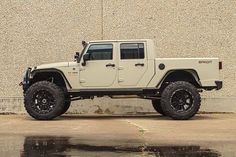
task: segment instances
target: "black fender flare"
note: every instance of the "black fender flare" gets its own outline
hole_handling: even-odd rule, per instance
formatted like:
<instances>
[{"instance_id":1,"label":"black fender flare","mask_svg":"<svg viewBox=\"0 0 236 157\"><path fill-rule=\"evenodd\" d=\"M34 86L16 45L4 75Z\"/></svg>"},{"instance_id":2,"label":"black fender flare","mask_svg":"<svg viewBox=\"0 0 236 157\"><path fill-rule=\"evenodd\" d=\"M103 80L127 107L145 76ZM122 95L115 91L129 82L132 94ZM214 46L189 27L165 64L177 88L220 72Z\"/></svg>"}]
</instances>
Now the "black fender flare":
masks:
<instances>
[{"instance_id":1,"label":"black fender flare","mask_svg":"<svg viewBox=\"0 0 236 157\"><path fill-rule=\"evenodd\" d=\"M61 75L61 76L65 82L67 86L71 89L72 87L64 74L61 70L54 68L48 68L46 69L36 69L31 72L31 78L33 79L36 74L44 72L55 72Z\"/></svg>"},{"instance_id":2,"label":"black fender flare","mask_svg":"<svg viewBox=\"0 0 236 157\"><path fill-rule=\"evenodd\" d=\"M160 82L158 83L156 87L157 87L161 86L163 82L171 73L175 72L180 71L188 73L193 76L193 77L195 80L199 85L200 86L202 86L200 80L199 76L196 70L192 69L170 69L172 70L168 70L164 75Z\"/></svg>"}]
</instances>

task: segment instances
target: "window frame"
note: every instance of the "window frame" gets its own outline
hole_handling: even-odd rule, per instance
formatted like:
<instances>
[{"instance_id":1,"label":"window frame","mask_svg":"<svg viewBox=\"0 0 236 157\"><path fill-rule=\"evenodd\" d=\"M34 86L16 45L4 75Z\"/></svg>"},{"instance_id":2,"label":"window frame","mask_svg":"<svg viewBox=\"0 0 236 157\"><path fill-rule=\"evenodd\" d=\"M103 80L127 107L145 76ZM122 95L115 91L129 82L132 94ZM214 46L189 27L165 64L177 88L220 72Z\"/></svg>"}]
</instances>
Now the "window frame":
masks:
<instances>
[{"instance_id":1,"label":"window frame","mask_svg":"<svg viewBox=\"0 0 236 157\"><path fill-rule=\"evenodd\" d=\"M146 49L145 51L146 47L144 42L121 42L119 45L119 59L122 60L128 60L126 61L131 60L140 60L145 59L146 55ZM124 59L121 58L121 45L124 44L138 44L138 52L139 50L139 44L143 44L143 51L144 57L142 58L138 58Z\"/></svg>"},{"instance_id":2,"label":"window frame","mask_svg":"<svg viewBox=\"0 0 236 157\"><path fill-rule=\"evenodd\" d=\"M93 60L86 60L90 62L95 61L110 61L114 59L114 44L112 43L92 43L90 44L89 44L86 50L83 55L84 55L88 52L90 47L96 45L111 45L112 47L112 53L111 57L113 57L111 59L107 59Z\"/></svg>"}]
</instances>

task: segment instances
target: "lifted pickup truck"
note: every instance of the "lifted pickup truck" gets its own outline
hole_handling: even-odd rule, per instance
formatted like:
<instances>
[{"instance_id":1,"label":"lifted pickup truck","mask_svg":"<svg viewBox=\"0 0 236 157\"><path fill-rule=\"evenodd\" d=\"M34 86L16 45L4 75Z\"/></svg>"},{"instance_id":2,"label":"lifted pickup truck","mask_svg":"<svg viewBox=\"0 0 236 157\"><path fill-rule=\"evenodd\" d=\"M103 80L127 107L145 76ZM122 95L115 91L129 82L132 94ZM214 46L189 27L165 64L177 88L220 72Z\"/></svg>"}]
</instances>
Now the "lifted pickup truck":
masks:
<instances>
[{"instance_id":1,"label":"lifted pickup truck","mask_svg":"<svg viewBox=\"0 0 236 157\"><path fill-rule=\"evenodd\" d=\"M112 98L134 98L134 97L151 100L155 110L164 116L168 116L174 119L182 120L191 118L199 111L201 98L199 92L205 90L222 89L222 81L219 80L219 70L222 69L222 62L217 58L159 58L158 52L155 51L153 41L149 39L139 39L137 40L115 40L82 42L84 47L81 54L76 53L75 57L75 61L40 65L32 68L28 68L21 84L23 85L25 105L26 110L33 118L41 120L50 120L65 113L70 106L71 101L77 100L90 99L97 97L108 96Z\"/></svg>"}]
</instances>

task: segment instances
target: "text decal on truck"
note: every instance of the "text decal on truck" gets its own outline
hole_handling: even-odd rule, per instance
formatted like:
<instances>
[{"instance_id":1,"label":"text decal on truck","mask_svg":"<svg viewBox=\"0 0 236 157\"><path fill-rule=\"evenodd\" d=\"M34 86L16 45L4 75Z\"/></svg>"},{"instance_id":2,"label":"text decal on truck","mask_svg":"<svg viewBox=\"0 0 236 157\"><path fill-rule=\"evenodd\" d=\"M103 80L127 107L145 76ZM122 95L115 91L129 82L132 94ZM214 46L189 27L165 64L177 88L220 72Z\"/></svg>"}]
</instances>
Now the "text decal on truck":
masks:
<instances>
[{"instance_id":1,"label":"text decal on truck","mask_svg":"<svg viewBox=\"0 0 236 157\"><path fill-rule=\"evenodd\" d=\"M200 63L198 64L211 64L212 62L212 60L207 60L209 61L203 60L198 62Z\"/></svg>"}]
</instances>

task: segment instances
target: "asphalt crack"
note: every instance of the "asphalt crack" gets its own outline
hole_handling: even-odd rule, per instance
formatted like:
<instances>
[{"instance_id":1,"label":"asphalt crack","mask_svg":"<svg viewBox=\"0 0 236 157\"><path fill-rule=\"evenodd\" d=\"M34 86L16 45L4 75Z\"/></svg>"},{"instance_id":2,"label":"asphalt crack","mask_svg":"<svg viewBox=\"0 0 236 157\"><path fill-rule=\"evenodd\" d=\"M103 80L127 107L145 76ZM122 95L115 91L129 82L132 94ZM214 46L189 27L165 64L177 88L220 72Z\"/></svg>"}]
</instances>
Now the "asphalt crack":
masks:
<instances>
[{"instance_id":1,"label":"asphalt crack","mask_svg":"<svg viewBox=\"0 0 236 157\"><path fill-rule=\"evenodd\" d=\"M144 136L147 131L148 133L148 129L147 129L140 125L129 120L125 120L127 123L133 126L138 129L138 133L139 132L142 139L143 142L144 140L144 143L139 147L141 148L139 148L142 153L142 155L146 155L150 153L148 149L147 150L148 146L148 143L146 141Z\"/></svg>"}]
</instances>

